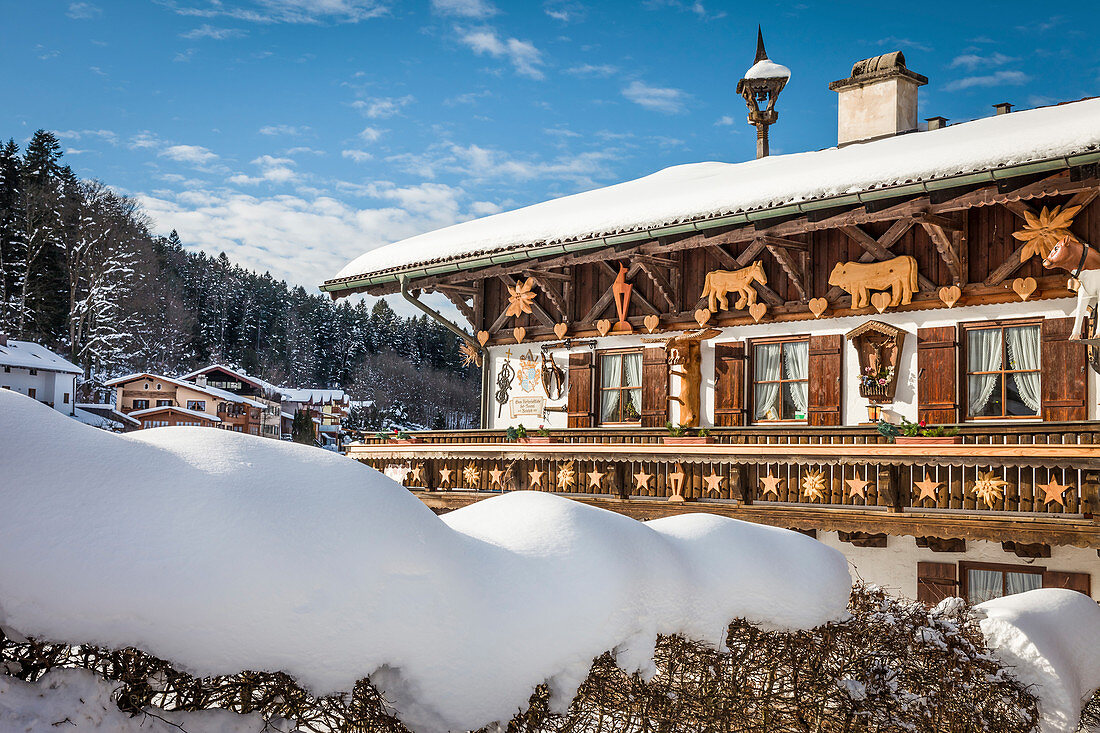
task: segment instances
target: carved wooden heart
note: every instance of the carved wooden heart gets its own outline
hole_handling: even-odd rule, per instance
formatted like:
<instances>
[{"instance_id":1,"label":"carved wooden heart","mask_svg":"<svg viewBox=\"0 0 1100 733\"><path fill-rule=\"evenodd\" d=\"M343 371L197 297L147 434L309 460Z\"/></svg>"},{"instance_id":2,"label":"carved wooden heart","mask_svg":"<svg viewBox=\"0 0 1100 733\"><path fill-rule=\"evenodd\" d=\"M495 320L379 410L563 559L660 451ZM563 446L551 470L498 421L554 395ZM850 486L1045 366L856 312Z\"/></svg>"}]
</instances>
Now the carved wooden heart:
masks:
<instances>
[{"instance_id":1,"label":"carved wooden heart","mask_svg":"<svg viewBox=\"0 0 1100 733\"><path fill-rule=\"evenodd\" d=\"M650 333L654 332L658 327L660 323L660 318L656 314L652 314L646 316L643 320L644 325Z\"/></svg>"},{"instance_id":2,"label":"carved wooden heart","mask_svg":"<svg viewBox=\"0 0 1100 733\"><path fill-rule=\"evenodd\" d=\"M517 343L521 343L526 335L526 329L523 327L517 327L513 329L513 334L515 339Z\"/></svg>"},{"instance_id":3,"label":"carved wooden heart","mask_svg":"<svg viewBox=\"0 0 1100 733\"><path fill-rule=\"evenodd\" d=\"M712 314L710 310L706 308L701 309L697 309L694 314L695 319L701 328L710 320Z\"/></svg>"},{"instance_id":4,"label":"carved wooden heart","mask_svg":"<svg viewBox=\"0 0 1100 733\"><path fill-rule=\"evenodd\" d=\"M756 303L748 307L749 313L754 320L754 321L758 322L763 318L767 311L767 305L763 303Z\"/></svg>"},{"instance_id":5,"label":"carved wooden heart","mask_svg":"<svg viewBox=\"0 0 1100 733\"><path fill-rule=\"evenodd\" d=\"M553 328L554 333L559 339L563 339L568 331L568 324L564 323L555 324Z\"/></svg>"},{"instance_id":6,"label":"carved wooden heart","mask_svg":"<svg viewBox=\"0 0 1100 733\"><path fill-rule=\"evenodd\" d=\"M1016 278L1012 283L1012 288L1019 296L1022 300L1026 301L1037 289L1037 281L1031 276L1026 278Z\"/></svg>"},{"instance_id":7,"label":"carved wooden heart","mask_svg":"<svg viewBox=\"0 0 1100 733\"><path fill-rule=\"evenodd\" d=\"M816 318L820 317L829 307L829 302L824 298L813 298L808 302L809 309Z\"/></svg>"},{"instance_id":8,"label":"carved wooden heart","mask_svg":"<svg viewBox=\"0 0 1100 733\"><path fill-rule=\"evenodd\" d=\"M477 334L477 338L480 344L484 347L490 338L490 333L486 331L479 331Z\"/></svg>"},{"instance_id":9,"label":"carved wooden heart","mask_svg":"<svg viewBox=\"0 0 1100 733\"><path fill-rule=\"evenodd\" d=\"M612 327L611 321L607 319L602 319L596 322L596 327L601 336L606 336L610 331Z\"/></svg>"},{"instance_id":10,"label":"carved wooden heart","mask_svg":"<svg viewBox=\"0 0 1100 733\"><path fill-rule=\"evenodd\" d=\"M938 292L940 300L949 308L953 307L961 298L962 292L960 287L955 285L950 286L941 287Z\"/></svg>"},{"instance_id":11,"label":"carved wooden heart","mask_svg":"<svg viewBox=\"0 0 1100 733\"><path fill-rule=\"evenodd\" d=\"M877 292L872 295L870 299L871 305L880 313L884 312L891 303L892 297L889 292Z\"/></svg>"}]
</instances>

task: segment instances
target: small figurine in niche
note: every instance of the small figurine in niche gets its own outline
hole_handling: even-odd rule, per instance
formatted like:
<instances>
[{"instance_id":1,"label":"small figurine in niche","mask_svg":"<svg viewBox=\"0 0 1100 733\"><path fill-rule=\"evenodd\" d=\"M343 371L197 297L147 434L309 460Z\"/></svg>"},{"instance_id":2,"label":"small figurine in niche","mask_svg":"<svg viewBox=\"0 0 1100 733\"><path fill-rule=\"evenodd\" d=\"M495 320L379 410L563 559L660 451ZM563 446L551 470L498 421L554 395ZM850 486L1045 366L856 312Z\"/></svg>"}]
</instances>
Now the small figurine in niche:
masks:
<instances>
[{"instance_id":1,"label":"small figurine in niche","mask_svg":"<svg viewBox=\"0 0 1100 733\"><path fill-rule=\"evenodd\" d=\"M757 304L757 292L751 283L756 282L763 284L768 282L761 261L757 260L750 266L735 271L717 270L707 273L701 297L708 298L708 309L713 313L717 313L719 301L723 310L729 310L727 294L731 292L737 292L739 296L733 307L735 311Z\"/></svg>"},{"instance_id":2,"label":"small figurine in niche","mask_svg":"<svg viewBox=\"0 0 1100 733\"><path fill-rule=\"evenodd\" d=\"M1043 260L1044 268L1060 268L1068 271L1079 283L1074 325L1069 338L1073 340L1081 339L1082 326L1090 306L1100 303L1100 254L1087 245L1071 235L1067 235L1057 242Z\"/></svg>"},{"instance_id":3,"label":"small figurine in niche","mask_svg":"<svg viewBox=\"0 0 1100 733\"><path fill-rule=\"evenodd\" d=\"M890 307L910 304L913 293L919 291L917 262L912 256L903 255L885 261L872 263L847 262L837 264L830 275L828 284L842 288L852 296L852 309L866 308L871 303L870 291L891 291Z\"/></svg>"}]
</instances>

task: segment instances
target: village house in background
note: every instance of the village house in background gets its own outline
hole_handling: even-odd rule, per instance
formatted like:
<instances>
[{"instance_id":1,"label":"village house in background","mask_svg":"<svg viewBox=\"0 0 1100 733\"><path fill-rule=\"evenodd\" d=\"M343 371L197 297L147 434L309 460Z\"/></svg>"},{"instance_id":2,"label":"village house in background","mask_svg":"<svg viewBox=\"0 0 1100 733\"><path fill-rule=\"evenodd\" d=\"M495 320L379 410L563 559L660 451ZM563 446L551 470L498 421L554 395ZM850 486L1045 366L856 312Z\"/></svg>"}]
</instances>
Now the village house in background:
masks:
<instances>
[{"instance_id":1,"label":"village house in background","mask_svg":"<svg viewBox=\"0 0 1100 733\"><path fill-rule=\"evenodd\" d=\"M350 410L351 399L342 389L310 389L280 388L282 396L282 409L292 417L297 411L304 411L313 418L318 432L318 440L326 447L341 448L342 444L343 427Z\"/></svg>"},{"instance_id":2,"label":"village house in background","mask_svg":"<svg viewBox=\"0 0 1100 733\"><path fill-rule=\"evenodd\" d=\"M76 407L76 380L84 373L81 368L36 343L11 339L0 332L0 388L19 392L39 401L66 415L74 416Z\"/></svg>"},{"instance_id":3,"label":"village house in background","mask_svg":"<svg viewBox=\"0 0 1100 733\"><path fill-rule=\"evenodd\" d=\"M282 430L282 398L281 389L263 380L251 376L241 371L220 365L211 365L184 375L181 379L195 384L201 387L210 387L218 389L262 403L264 407L261 413L259 435L271 438L280 438L285 431Z\"/></svg>"},{"instance_id":4,"label":"village house in background","mask_svg":"<svg viewBox=\"0 0 1100 733\"><path fill-rule=\"evenodd\" d=\"M260 436L262 412L268 408L264 403L223 390L161 375L139 373L108 380L105 385L116 389L115 407L118 411L141 421L142 428L169 426L186 426L215 427Z\"/></svg>"},{"instance_id":5,"label":"village house in background","mask_svg":"<svg viewBox=\"0 0 1100 733\"><path fill-rule=\"evenodd\" d=\"M756 61L738 87L760 136L757 161L682 165L635 180L440 229L367 252L322 286L331 296L399 294L437 320L446 320L418 300L420 293L443 293L468 320L475 333L462 335L468 360L483 366L482 431L434 431L350 445L348 455L401 478L433 508L447 511L509 488L550 491L645 520L686 511L705 511L806 532L846 553L861 578L930 603L958 593L973 602L1041 586L1072 588L1100 599L1100 465L1097 346L1075 340L1075 300L1066 271L1042 266L1057 241L1100 246L1100 98L1016 112L1000 103L991 117L952 125L940 116L918 123L917 91L928 79L908 69L900 51L861 61L830 88L838 93L838 146L822 151L769 157L766 134L791 71L769 60L760 41Z\"/></svg>"}]
</instances>

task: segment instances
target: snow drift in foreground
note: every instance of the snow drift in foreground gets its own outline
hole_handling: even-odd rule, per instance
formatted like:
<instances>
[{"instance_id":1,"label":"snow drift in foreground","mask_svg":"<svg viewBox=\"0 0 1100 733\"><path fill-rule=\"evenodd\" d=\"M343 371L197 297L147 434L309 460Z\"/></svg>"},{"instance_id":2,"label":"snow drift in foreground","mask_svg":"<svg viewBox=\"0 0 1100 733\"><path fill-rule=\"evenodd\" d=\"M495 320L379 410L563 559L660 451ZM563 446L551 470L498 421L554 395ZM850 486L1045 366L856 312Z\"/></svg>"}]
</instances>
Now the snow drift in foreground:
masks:
<instances>
[{"instance_id":1,"label":"snow drift in foreground","mask_svg":"<svg viewBox=\"0 0 1100 733\"><path fill-rule=\"evenodd\" d=\"M1040 589L987 601L975 608L986 616L979 623L991 650L1024 685L1035 685L1033 692L1038 699L1042 733L1071 733L1077 729L1082 708L1100 687L1100 605L1080 592L1061 589Z\"/></svg>"},{"instance_id":2,"label":"snow drift in foreground","mask_svg":"<svg viewBox=\"0 0 1100 733\"><path fill-rule=\"evenodd\" d=\"M843 555L801 534L704 514L683 515L644 523L548 494L520 492L479 502L440 519L400 485L357 462L314 448L208 428L159 428L118 436L80 424L24 396L0 390L0 623L27 634L65 642L138 647L196 674L230 674L246 669L287 672L318 695L348 688L369 674L409 725L424 730L473 729L509 717L524 706L535 685L549 680L559 702L571 699L597 654L614 649L623 668L650 670L656 634L676 633L720 645L729 621L738 616L771 628L809 628L844 615L851 582Z\"/></svg>"}]
</instances>

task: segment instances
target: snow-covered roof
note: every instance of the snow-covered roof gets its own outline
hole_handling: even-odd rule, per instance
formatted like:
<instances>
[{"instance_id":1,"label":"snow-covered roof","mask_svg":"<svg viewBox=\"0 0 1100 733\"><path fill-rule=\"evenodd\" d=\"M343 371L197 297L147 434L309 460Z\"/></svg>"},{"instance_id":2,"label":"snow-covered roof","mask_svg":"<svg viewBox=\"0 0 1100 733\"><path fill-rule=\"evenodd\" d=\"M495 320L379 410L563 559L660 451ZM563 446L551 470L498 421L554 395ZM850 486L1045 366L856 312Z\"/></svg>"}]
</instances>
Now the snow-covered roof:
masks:
<instances>
[{"instance_id":1,"label":"snow-covered roof","mask_svg":"<svg viewBox=\"0 0 1100 733\"><path fill-rule=\"evenodd\" d=\"M179 378L188 381L215 370L219 370L238 377L241 381L249 383L263 390L278 394L280 392L280 388L266 381L248 374L246 372L219 364L214 364L191 372Z\"/></svg>"},{"instance_id":2,"label":"snow-covered roof","mask_svg":"<svg viewBox=\"0 0 1100 733\"><path fill-rule=\"evenodd\" d=\"M65 373L82 374L84 370L41 345L33 342L8 339L6 345L0 345L0 366L6 366L53 371Z\"/></svg>"},{"instance_id":3,"label":"snow-covered roof","mask_svg":"<svg viewBox=\"0 0 1100 733\"><path fill-rule=\"evenodd\" d=\"M350 399L342 389L314 389L280 388L284 401L308 404L347 403Z\"/></svg>"},{"instance_id":4,"label":"snow-covered roof","mask_svg":"<svg viewBox=\"0 0 1100 733\"><path fill-rule=\"evenodd\" d=\"M756 63L745 72L744 79L753 79L789 78L791 73L789 68L780 64L775 63L769 59L762 59Z\"/></svg>"},{"instance_id":5,"label":"snow-covered roof","mask_svg":"<svg viewBox=\"0 0 1100 733\"><path fill-rule=\"evenodd\" d=\"M72 417L82 423L102 429L120 430L124 427L121 421L109 418L101 414L91 412L84 410L79 407L74 407Z\"/></svg>"},{"instance_id":6,"label":"snow-covered roof","mask_svg":"<svg viewBox=\"0 0 1100 733\"><path fill-rule=\"evenodd\" d=\"M159 406L130 412L131 417L141 417L165 411L172 411L184 414L190 416L214 422L221 422L221 418L204 412L192 410L176 406Z\"/></svg>"},{"instance_id":7,"label":"snow-covered roof","mask_svg":"<svg viewBox=\"0 0 1100 733\"><path fill-rule=\"evenodd\" d=\"M113 403L76 403L75 408L110 421L123 423L128 422L135 425L139 425L139 421L122 412L118 411Z\"/></svg>"},{"instance_id":8,"label":"snow-covered roof","mask_svg":"<svg viewBox=\"0 0 1100 733\"><path fill-rule=\"evenodd\" d=\"M1054 161L1064 165L1067 157L1100 151L1100 97L1086 100L985 118L962 124L819 151L766 157L741 163L706 162L672 167L642 178L509 211L435 230L369 251L350 262L324 288L339 291L340 283L385 274L393 281L393 274L433 263L478 259L478 267L490 264L490 254L498 263L533 256L522 252L506 256L497 253L546 247L547 253L566 251L550 246L629 234L623 241L649 235L656 229L683 224L683 232L699 228L699 223L851 195L876 193L910 184L923 184L1020 165ZM454 269L440 265L431 272Z\"/></svg>"},{"instance_id":9,"label":"snow-covered roof","mask_svg":"<svg viewBox=\"0 0 1100 733\"><path fill-rule=\"evenodd\" d=\"M268 406L264 403L217 388L199 385L193 382L185 381L181 379L148 373L134 373L105 381L104 385L110 387L141 379L159 380L170 383L178 387L182 387L207 394L225 401L266 409Z\"/></svg>"}]
</instances>

